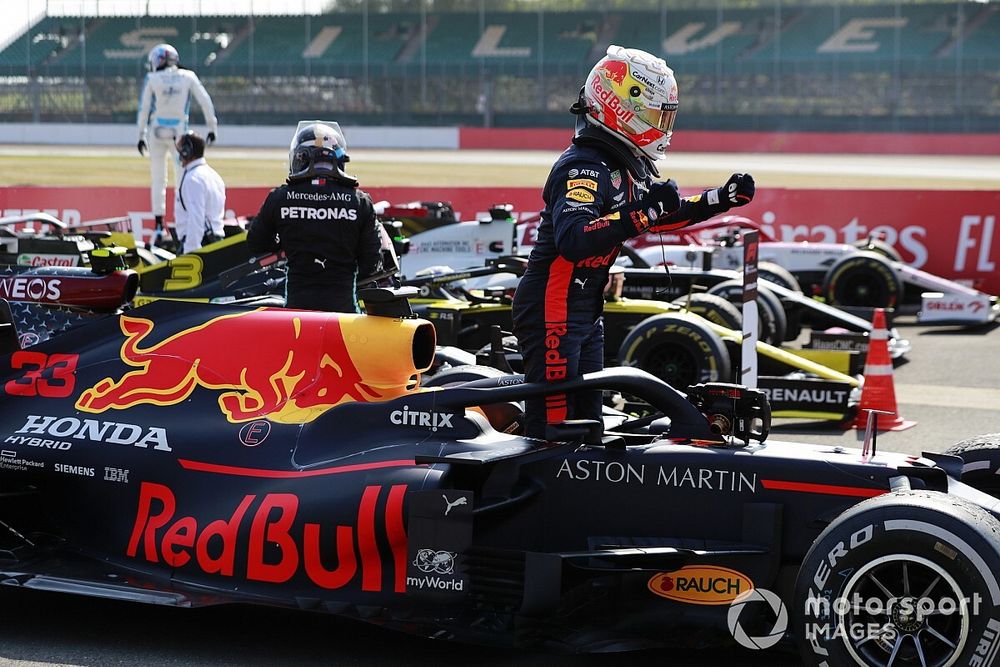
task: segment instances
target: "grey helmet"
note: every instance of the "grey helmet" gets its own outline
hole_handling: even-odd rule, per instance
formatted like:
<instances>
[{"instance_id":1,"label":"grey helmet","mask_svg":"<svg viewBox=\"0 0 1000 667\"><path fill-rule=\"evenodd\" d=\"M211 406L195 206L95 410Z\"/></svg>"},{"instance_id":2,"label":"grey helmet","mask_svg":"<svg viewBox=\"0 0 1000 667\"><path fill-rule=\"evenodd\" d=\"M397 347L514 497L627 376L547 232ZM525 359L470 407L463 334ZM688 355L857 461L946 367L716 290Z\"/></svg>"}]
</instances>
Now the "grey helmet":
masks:
<instances>
[{"instance_id":1,"label":"grey helmet","mask_svg":"<svg viewBox=\"0 0 1000 667\"><path fill-rule=\"evenodd\" d=\"M346 140L339 124L334 121L299 121L289 149L289 166L288 181L297 180L319 176L325 176L357 185L357 178L344 172L344 165L349 161Z\"/></svg>"}]
</instances>

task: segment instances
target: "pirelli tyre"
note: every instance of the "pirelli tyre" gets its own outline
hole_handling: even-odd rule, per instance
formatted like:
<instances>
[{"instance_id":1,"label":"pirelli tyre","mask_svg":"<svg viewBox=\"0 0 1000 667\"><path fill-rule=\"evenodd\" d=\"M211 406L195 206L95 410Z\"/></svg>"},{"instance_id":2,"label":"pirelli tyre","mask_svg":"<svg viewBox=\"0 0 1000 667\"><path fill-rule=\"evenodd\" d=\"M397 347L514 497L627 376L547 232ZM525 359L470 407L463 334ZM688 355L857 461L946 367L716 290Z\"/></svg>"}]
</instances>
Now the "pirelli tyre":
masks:
<instances>
[{"instance_id":1,"label":"pirelli tyre","mask_svg":"<svg viewBox=\"0 0 1000 667\"><path fill-rule=\"evenodd\" d=\"M774 262L762 261L758 264L758 277L764 279L796 292L802 292L801 285L791 272Z\"/></svg>"},{"instance_id":2,"label":"pirelli tyre","mask_svg":"<svg viewBox=\"0 0 1000 667\"><path fill-rule=\"evenodd\" d=\"M731 380L731 359L723 341L707 324L694 315L662 314L643 320L630 331L619 348L618 357L619 364L640 368L658 377L680 390L699 383Z\"/></svg>"},{"instance_id":3,"label":"pirelli tyre","mask_svg":"<svg viewBox=\"0 0 1000 667\"><path fill-rule=\"evenodd\" d=\"M705 293L694 293L687 296L676 298L673 303L709 321L729 329L737 331L742 331L742 315L739 309L724 297Z\"/></svg>"},{"instance_id":4,"label":"pirelli tyre","mask_svg":"<svg viewBox=\"0 0 1000 667\"><path fill-rule=\"evenodd\" d=\"M902 262L902 258L899 252L890 244L878 239L863 239L854 243L855 247L863 251L869 251L883 256L892 261Z\"/></svg>"},{"instance_id":5,"label":"pirelli tyre","mask_svg":"<svg viewBox=\"0 0 1000 667\"><path fill-rule=\"evenodd\" d=\"M785 339L787 322L784 310L780 300L774 293L762 286L758 286L758 303L759 335L760 340L779 347ZM742 294L743 288L742 281L738 279L733 279L720 282L708 289L707 293L724 297L740 309L742 305Z\"/></svg>"},{"instance_id":6,"label":"pirelli tyre","mask_svg":"<svg viewBox=\"0 0 1000 667\"><path fill-rule=\"evenodd\" d=\"M876 253L864 251L841 258L828 271L824 279L822 292L828 304L838 306L892 308L898 304L903 290L903 286L899 277L888 259Z\"/></svg>"},{"instance_id":7,"label":"pirelli tyre","mask_svg":"<svg viewBox=\"0 0 1000 667\"><path fill-rule=\"evenodd\" d=\"M901 491L867 499L842 513L820 534L801 563L791 601L791 631L805 665L870 665L874 666L975 665L992 664L1000 644L1000 521L981 507L936 491Z\"/></svg>"},{"instance_id":8,"label":"pirelli tyre","mask_svg":"<svg viewBox=\"0 0 1000 667\"><path fill-rule=\"evenodd\" d=\"M992 433L973 437L961 441L946 449L943 453L960 457L963 461L961 480L967 484L1000 499L1000 433Z\"/></svg>"},{"instance_id":9,"label":"pirelli tyre","mask_svg":"<svg viewBox=\"0 0 1000 667\"><path fill-rule=\"evenodd\" d=\"M778 285L792 291L802 294L801 285L791 272L774 262L763 261L758 264L758 274L759 278ZM802 307L791 301L781 300L786 318L786 327L784 341L792 341L798 338L802 330L801 318L802 314Z\"/></svg>"}]
</instances>

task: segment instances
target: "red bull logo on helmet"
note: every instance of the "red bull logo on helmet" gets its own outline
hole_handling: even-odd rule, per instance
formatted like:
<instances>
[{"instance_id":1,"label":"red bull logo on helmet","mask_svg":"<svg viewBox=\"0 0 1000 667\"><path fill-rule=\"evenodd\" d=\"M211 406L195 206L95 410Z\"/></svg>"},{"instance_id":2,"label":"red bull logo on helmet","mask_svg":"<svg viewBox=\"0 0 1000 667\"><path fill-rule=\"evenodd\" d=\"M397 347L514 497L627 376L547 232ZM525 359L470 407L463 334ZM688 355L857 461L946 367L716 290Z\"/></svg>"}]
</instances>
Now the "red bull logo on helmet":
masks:
<instances>
[{"instance_id":1,"label":"red bull logo on helmet","mask_svg":"<svg viewBox=\"0 0 1000 667\"><path fill-rule=\"evenodd\" d=\"M616 84L621 85L624 81L625 76L629 74L628 64L622 61L610 60L602 66L605 76Z\"/></svg>"},{"instance_id":2,"label":"red bull logo on helmet","mask_svg":"<svg viewBox=\"0 0 1000 667\"><path fill-rule=\"evenodd\" d=\"M124 410L137 405L174 405L188 399L197 387L220 391L218 405L228 421L236 423L265 418L278 423L302 423L310 421L326 410L343 402L379 400L380 393L365 383L351 357L339 320L332 314L301 312L292 316L282 309L262 309L217 317L201 325L176 333L159 343L142 346L155 324L146 318L122 316L119 321L125 338L120 351L121 360L133 369L117 379L109 377L82 391L75 408L84 412L101 413L110 409ZM253 343L246 339L252 331Z\"/></svg>"},{"instance_id":3,"label":"red bull logo on helmet","mask_svg":"<svg viewBox=\"0 0 1000 667\"><path fill-rule=\"evenodd\" d=\"M612 113L624 123L629 123L636 117L634 112L622 106L621 101L617 94L612 90L605 89L602 84L599 76L594 76L591 81L591 86L595 94L604 104L606 109Z\"/></svg>"}]
</instances>

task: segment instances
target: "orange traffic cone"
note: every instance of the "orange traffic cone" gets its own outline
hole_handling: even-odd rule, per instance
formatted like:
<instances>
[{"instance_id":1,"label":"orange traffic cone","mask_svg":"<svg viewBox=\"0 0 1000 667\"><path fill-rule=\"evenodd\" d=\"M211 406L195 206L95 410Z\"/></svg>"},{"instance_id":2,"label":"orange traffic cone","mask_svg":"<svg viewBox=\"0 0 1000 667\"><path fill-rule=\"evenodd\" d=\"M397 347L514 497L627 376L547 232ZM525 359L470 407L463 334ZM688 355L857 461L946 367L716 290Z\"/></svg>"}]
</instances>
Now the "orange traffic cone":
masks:
<instances>
[{"instance_id":1,"label":"orange traffic cone","mask_svg":"<svg viewBox=\"0 0 1000 667\"><path fill-rule=\"evenodd\" d=\"M870 334L861 399L857 411L857 415L852 428L859 429L866 429L869 410L875 410L889 414L882 414L878 420L877 430L901 431L915 426L917 422L904 420L899 413L893 383L893 368L888 349L888 332L883 308L877 308L874 313L872 330Z\"/></svg>"}]
</instances>

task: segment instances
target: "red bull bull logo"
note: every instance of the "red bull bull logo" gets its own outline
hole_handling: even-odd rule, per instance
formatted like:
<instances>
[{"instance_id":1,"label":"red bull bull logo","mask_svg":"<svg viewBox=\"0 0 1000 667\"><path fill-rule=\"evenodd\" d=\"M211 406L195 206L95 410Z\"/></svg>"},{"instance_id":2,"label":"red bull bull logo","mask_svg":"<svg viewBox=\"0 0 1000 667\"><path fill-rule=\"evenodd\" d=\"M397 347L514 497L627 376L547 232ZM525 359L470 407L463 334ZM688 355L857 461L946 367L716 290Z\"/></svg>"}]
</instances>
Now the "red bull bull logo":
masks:
<instances>
[{"instance_id":1,"label":"red bull bull logo","mask_svg":"<svg viewBox=\"0 0 1000 667\"><path fill-rule=\"evenodd\" d=\"M119 354L124 364L135 368L117 380L108 377L82 392L75 405L78 410L98 414L110 409L124 410L137 405L175 405L187 399L197 387L221 391L217 404L230 422L236 423L265 418L278 423L305 423L333 406L350 401L366 402L383 398L377 390L366 384L352 359L337 316L324 313L298 313L290 317L288 310L265 309L220 316L196 327L179 332L156 344L141 346L154 327L152 320L123 316L118 321L125 338Z\"/></svg>"},{"instance_id":2,"label":"red bull bull logo","mask_svg":"<svg viewBox=\"0 0 1000 667\"><path fill-rule=\"evenodd\" d=\"M625 76L629 74L628 63L621 61L609 61L604 64L602 68L605 74L606 78L618 85L621 85L624 81Z\"/></svg>"}]
</instances>

